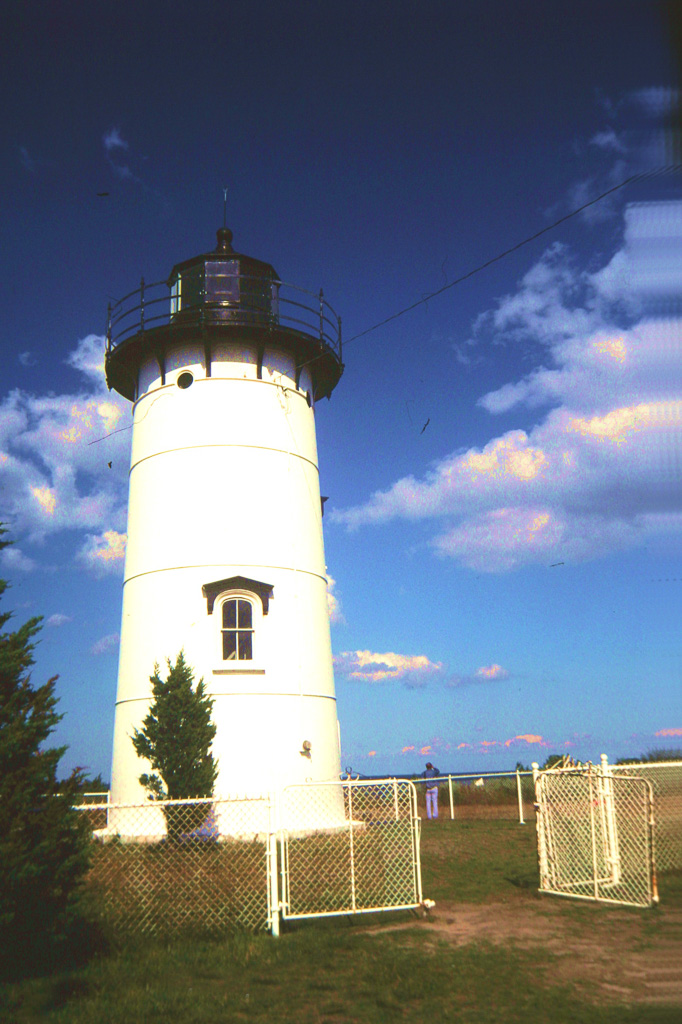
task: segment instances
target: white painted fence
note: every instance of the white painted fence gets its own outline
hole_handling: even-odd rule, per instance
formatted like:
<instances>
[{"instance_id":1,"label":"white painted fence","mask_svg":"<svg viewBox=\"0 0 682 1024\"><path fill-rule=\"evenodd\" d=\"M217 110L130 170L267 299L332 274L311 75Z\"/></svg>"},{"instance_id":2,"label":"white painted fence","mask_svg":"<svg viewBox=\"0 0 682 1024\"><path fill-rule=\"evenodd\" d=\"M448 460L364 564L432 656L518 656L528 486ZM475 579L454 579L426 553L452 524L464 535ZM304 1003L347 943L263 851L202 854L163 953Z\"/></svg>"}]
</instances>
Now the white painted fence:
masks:
<instances>
[{"instance_id":1,"label":"white painted fence","mask_svg":"<svg viewBox=\"0 0 682 1024\"><path fill-rule=\"evenodd\" d=\"M414 784L403 779L364 781L351 780L286 787L282 792L253 797L175 801L151 801L138 805L84 803L78 809L92 821L94 848L88 885L108 924L125 934L203 933L220 935L232 928L267 929L277 936L281 919L356 914L428 906L422 895L419 824Z\"/></svg>"}]
</instances>

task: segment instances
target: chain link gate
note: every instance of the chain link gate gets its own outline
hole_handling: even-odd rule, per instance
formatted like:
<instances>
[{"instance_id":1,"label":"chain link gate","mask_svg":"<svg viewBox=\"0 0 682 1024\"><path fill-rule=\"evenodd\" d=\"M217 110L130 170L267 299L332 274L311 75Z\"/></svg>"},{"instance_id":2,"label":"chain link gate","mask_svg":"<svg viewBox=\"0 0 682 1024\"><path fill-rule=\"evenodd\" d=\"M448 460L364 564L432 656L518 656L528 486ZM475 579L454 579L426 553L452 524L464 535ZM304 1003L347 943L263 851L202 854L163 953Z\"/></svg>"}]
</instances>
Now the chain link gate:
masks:
<instances>
[{"instance_id":1,"label":"chain link gate","mask_svg":"<svg viewBox=\"0 0 682 1024\"><path fill-rule=\"evenodd\" d=\"M283 919L342 915L418 907L423 904L419 850L420 822L417 812L415 786L407 780L393 780L379 782L346 780L338 783L322 783L287 787L281 794L280 816L284 827L281 833L281 907ZM313 828L314 821L325 824Z\"/></svg>"},{"instance_id":2,"label":"chain link gate","mask_svg":"<svg viewBox=\"0 0 682 1024\"><path fill-rule=\"evenodd\" d=\"M616 777L622 773L628 776L647 779L653 789L656 813L655 830L656 866L659 873L682 869L682 761L675 762L655 762L611 765L610 770Z\"/></svg>"},{"instance_id":3,"label":"chain link gate","mask_svg":"<svg viewBox=\"0 0 682 1024\"><path fill-rule=\"evenodd\" d=\"M652 787L646 779L619 775L614 777L611 772L590 766L578 769L550 770L536 776L536 798L540 891L578 898L626 905L647 907L658 901L655 871L653 832L654 820Z\"/></svg>"}]
</instances>

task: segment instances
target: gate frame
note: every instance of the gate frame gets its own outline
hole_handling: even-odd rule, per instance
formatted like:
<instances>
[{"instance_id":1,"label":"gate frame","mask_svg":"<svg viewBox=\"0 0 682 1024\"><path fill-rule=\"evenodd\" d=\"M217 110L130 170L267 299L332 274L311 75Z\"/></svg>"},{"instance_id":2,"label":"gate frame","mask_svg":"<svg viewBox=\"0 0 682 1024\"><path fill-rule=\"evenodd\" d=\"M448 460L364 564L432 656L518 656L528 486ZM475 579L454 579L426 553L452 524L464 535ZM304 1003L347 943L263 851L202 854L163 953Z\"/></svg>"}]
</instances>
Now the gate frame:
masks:
<instances>
[{"instance_id":1,"label":"gate frame","mask_svg":"<svg viewBox=\"0 0 682 1024\"><path fill-rule=\"evenodd\" d=\"M535 791L536 824L540 878L539 892L576 899L589 900L622 906L651 907L659 902L656 871L654 831L655 823L653 786L648 780L638 776L630 776L619 773L615 780L643 783L646 796L646 847L648 854L647 889L649 898L647 904L621 899L610 899L601 894L600 885L616 885L622 882L622 868L619 847L614 778L606 755L601 755L601 765L587 764L540 770L536 761L532 766ZM543 885L544 881L556 884L556 871L550 868L548 852L554 841L546 808L543 804L541 790L543 778L567 775L587 777L589 786L590 832L592 860L592 877L568 883L567 887L593 883L593 895L581 894ZM606 878L599 878L594 806L599 809L604 847L602 852L604 863L611 872ZM596 782L596 800L594 788Z\"/></svg>"},{"instance_id":2,"label":"gate frame","mask_svg":"<svg viewBox=\"0 0 682 1024\"><path fill-rule=\"evenodd\" d=\"M392 778L367 780L349 779L290 785L279 792L280 808L283 794L289 790L304 790L327 788L338 788L348 790L348 819L338 828L339 833L348 832L350 838L351 888L355 905L355 881L353 847L354 831L358 824L352 820L352 795L354 789L390 784L394 791L394 804L398 821L398 786L408 786L412 883L415 899L412 903L357 907L301 913L292 913L288 910L291 879L289 868L289 848L290 829L280 828L276 836L272 836L275 850L279 844L279 881L281 888L281 899L272 898L271 924L273 937L279 935L279 916L284 921L339 916L352 916L358 914L423 908L428 909L434 905L433 901L423 899L420 853L421 819L417 811L417 794L415 785L411 780ZM278 879L273 871L271 882L274 896L277 890ZM274 852L274 864L278 855Z\"/></svg>"}]
</instances>

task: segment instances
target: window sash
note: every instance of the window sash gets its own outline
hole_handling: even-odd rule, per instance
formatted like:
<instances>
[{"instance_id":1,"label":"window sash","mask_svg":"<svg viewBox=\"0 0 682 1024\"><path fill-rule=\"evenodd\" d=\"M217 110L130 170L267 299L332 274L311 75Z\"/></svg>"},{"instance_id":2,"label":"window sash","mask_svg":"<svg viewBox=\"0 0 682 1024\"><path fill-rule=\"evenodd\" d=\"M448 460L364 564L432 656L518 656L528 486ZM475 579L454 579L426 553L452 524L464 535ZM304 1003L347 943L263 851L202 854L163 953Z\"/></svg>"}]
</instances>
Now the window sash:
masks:
<instances>
[{"instance_id":1,"label":"window sash","mask_svg":"<svg viewBox=\"0 0 682 1024\"><path fill-rule=\"evenodd\" d=\"M253 608L250 601L239 598L224 601L222 608L222 654L223 660L235 660L240 661L253 660Z\"/></svg>"}]
</instances>

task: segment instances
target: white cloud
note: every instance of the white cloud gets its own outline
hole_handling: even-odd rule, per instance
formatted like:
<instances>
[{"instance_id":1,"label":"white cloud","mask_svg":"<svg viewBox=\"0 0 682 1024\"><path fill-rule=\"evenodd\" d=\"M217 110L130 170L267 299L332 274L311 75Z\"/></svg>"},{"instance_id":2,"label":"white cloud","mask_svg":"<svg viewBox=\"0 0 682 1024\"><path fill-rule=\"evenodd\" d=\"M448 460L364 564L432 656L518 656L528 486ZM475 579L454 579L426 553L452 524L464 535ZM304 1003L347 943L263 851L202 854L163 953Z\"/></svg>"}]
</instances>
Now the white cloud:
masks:
<instances>
[{"instance_id":1,"label":"white cloud","mask_svg":"<svg viewBox=\"0 0 682 1024\"><path fill-rule=\"evenodd\" d=\"M45 625L49 627L54 627L56 628L66 624L72 621L72 617L66 615L62 613L57 613L52 615L45 621Z\"/></svg>"},{"instance_id":2,"label":"white cloud","mask_svg":"<svg viewBox=\"0 0 682 1024\"><path fill-rule=\"evenodd\" d=\"M452 676L448 681L449 687L457 687L494 682L501 682L509 679L510 675L509 671L497 663L492 663L491 665L479 667L473 674Z\"/></svg>"},{"instance_id":3,"label":"white cloud","mask_svg":"<svg viewBox=\"0 0 682 1024\"><path fill-rule=\"evenodd\" d=\"M70 365L84 375L86 383L78 392L58 395L36 396L19 389L13 390L0 401L0 488L2 492L3 516L10 520L15 534L36 542L60 530L86 530L121 529L125 526L130 434L124 430L99 442L104 436L129 424L129 404L114 393L108 393L102 370L104 338L90 335L81 341L69 358Z\"/></svg>"},{"instance_id":4,"label":"white cloud","mask_svg":"<svg viewBox=\"0 0 682 1024\"><path fill-rule=\"evenodd\" d=\"M626 153L626 146L621 136L616 133L613 128L609 128L602 131L596 132L589 140L590 145L596 146L600 149L608 150L619 153Z\"/></svg>"},{"instance_id":5,"label":"white cloud","mask_svg":"<svg viewBox=\"0 0 682 1024\"><path fill-rule=\"evenodd\" d=\"M334 592L336 582L331 576L327 576L327 598L329 618L332 624L343 624L345 621L341 608L340 600Z\"/></svg>"},{"instance_id":6,"label":"white cloud","mask_svg":"<svg viewBox=\"0 0 682 1024\"><path fill-rule=\"evenodd\" d=\"M33 353L29 351L25 351L18 354L18 360L22 366L27 367L31 367L37 365L37 360Z\"/></svg>"},{"instance_id":7,"label":"white cloud","mask_svg":"<svg viewBox=\"0 0 682 1024\"><path fill-rule=\"evenodd\" d=\"M615 102L604 96L596 97L609 122L593 132L587 141L575 140L573 144L574 152L580 159L580 176L567 190L563 199L545 212L549 220L553 220L562 213L579 209L589 203L580 214L581 221L596 225L615 218L624 203L624 191L615 188L635 174L660 170L670 162L668 141L669 119L679 100L676 90L653 86L623 94ZM592 202L600 196L605 196L597 202Z\"/></svg>"},{"instance_id":8,"label":"white cloud","mask_svg":"<svg viewBox=\"0 0 682 1024\"><path fill-rule=\"evenodd\" d=\"M123 137L118 127L112 127L108 132L104 134L102 141L106 152L109 153L118 149L129 150L129 144Z\"/></svg>"},{"instance_id":9,"label":"white cloud","mask_svg":"<svg viewBox=\"0 0 682 1024\"><path fill-rule=\"evenodd\" d=\"M27 556L16 546L13 545L4 549L0 553L0 564L3 570L11 572L13 571L28 572L33 570L37 567L35 561Z\"/></svg>"},{"instance_id":10,"label":"white cloud","mask_svg":"<svg viewBox=\"0 0 682 1024\"><path fill-rule=\"evenodd\" d=\"M393 652L377 653L366 650L344 652L334 657L334 668L341 674L357 680L373 683L398 680L410 689L424 686L432 677L440 675L443 669L442 663L431 662L425 655L404 655Z\"/></svg>"},{"instance_id":11,"label":"white cloud","mask_svg":"<svg viewBox=\"0 0 682 1024\"><path fill-rule=\"evenodd\" d=\"M490 333L503 344L534 341L546 355L544 362L525 377L483 396L478 403L492 413L509 412L517 407L550 409L529 431L510 430L478 448L445 456L420 479L406 476L359 507L332 513L332 518L352 528L402 518L440 521L441 529L431 542L437 552L480 571L507 571L525 564L588 559L637 545L661 533L680 533L680 477L674 462L682 441L682 320L654 317L640 301L640 320L632 322L633 301L625 308L621 295L650 293L657 247L641 247L637 256L642 273L615 280L612 268L620 256L621 267L631 267L639 211L633 210L628 217L625 246L601 273L588 275L576 269L565 249L553 245L521 281L519 289L477 320L475 331ZM669 211L639 207L644 217L669 224L671 238L682 237L682 204L669 204Z\"/></svg>"},{"instance_id":12,"label":"white cloud","mask_svg":"<svg viewBox=\"0 0 682 1024\"><path fill-rule=\"evenodd\" d=\"M118 646L120 638L118 633L105 636L96 642L90 649L91 654L96 655L103 654L112 649Z\"/></svg>"},{"instance_id":13,"label":"white cloud","mask_svg":"<svg viewBox=\"0 0 682 1024\"><path fill-rule=\"evenodd\" d=\"M667 116L679 105L679 94L676 89L668 86L652 86L631 91L627 96L627 102L639 108L647 117L657 120Z\"/></svg>"},{"instance_id":14,"label":"white cloud","mask_svg":"<svg viewBox=\"0 0 682 1024\"><path fill-rule=\"evenodd\" d=\"M87 535L85 542L77 555L77 559L98 575L121 572L125 555L126 535L112 530L108 530L99 535Z\"/></svg>"}]
</instances>

